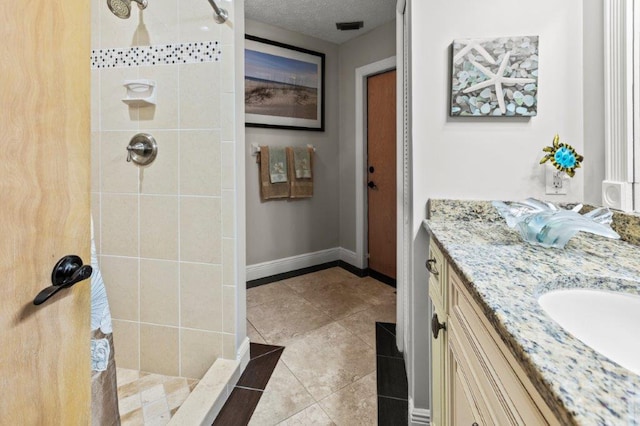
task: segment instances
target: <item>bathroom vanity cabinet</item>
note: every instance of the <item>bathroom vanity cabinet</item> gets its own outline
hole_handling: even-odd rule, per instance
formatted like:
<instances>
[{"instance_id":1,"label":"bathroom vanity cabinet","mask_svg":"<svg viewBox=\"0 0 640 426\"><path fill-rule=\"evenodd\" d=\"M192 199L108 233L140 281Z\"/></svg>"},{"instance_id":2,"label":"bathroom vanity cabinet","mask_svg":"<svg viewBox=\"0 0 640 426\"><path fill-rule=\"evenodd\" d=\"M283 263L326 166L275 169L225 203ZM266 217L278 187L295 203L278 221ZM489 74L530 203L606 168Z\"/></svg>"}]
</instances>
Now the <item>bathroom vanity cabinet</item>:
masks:
<instances>
[{"instance_id":1,"label":"bathroom vanity cabinet","mask_svg":"<svg viewBox=\"0 0 640 426\"><path fill-rule=\"evenodd\" d=\"M432 238L426 267L429 271L429 293L433 307L433 315L431 324L432 370L432 424L436 426L457 425L533 425L560 424L513 355L502 340L451 264L447 260Z\"/></svg>"}]
</instances>

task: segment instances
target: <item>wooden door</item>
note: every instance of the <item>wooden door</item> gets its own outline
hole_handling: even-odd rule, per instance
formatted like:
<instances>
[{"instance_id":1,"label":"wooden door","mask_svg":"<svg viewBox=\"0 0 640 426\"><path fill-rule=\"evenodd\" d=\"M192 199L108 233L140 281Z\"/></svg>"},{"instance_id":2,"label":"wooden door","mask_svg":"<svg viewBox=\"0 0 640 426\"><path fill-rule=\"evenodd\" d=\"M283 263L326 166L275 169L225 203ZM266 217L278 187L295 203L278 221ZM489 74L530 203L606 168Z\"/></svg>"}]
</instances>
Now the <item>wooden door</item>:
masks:
<instances>
[{"instance_id":1,"label":"wooden door","mask_svg":"<svg viewBox=\"0 0 640 426\"><path fill-rule=\"evenodd\" d=\"M367 154L368 162L367 166L368 178L368 236L369 268L392 279L396 279L396 70L368 77L367 86Z\"/></svg>"},{"instance_id":2,"label":"wooden door","mask_svg":"<svg viewBox=\"0 0 640 426\"><path fill-rule=\"evenodd\" d=\"M30 1L1 1L0 7L0 278L0 388L4 391L0 400L0 425L90 425L90 284L88 279L59 293L39 307L31 303L38 292L51 284L51 272L58 259L69 254L79 255L85 262L90 262L90 203L89 199L90 107L90 2L77 0L65 1L34 0Z\"/></svg>"}]
</instances>

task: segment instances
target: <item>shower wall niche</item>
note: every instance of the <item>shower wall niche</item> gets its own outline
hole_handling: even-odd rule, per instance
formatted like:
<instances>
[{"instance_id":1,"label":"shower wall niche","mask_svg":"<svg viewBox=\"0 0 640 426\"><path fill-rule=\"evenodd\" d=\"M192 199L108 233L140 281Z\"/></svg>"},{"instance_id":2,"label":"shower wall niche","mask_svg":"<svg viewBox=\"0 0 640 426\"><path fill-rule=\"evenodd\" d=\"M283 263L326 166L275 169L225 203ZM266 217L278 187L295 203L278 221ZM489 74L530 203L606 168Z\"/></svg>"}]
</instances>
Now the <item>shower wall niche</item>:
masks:
<instances>
[{"instance_id":1,"label":"shower wall niche","mask_svg":"<svg viewBox=\"0 0 640 426\"><path fill-rule=\"evenodd\" d=\"M113 315L116 361L118 366L162 374L200 378L218 357L236 359L237 346L236 331L236 253L235 120L233 7L229 7L230 24L217 25L213 20L211 7L206 0L169 0L151 2L143 12L133 7L130 19L119 19L110 12L105 1L92 0L92 207L100 261ZM152 134L158 144L158 156L150 165L142 167L126 161L128 141L139 132ZM121 101L126 95L125 81L147 79L155 82L156 105L129 105Z\"/></svg>"}]
</instances>

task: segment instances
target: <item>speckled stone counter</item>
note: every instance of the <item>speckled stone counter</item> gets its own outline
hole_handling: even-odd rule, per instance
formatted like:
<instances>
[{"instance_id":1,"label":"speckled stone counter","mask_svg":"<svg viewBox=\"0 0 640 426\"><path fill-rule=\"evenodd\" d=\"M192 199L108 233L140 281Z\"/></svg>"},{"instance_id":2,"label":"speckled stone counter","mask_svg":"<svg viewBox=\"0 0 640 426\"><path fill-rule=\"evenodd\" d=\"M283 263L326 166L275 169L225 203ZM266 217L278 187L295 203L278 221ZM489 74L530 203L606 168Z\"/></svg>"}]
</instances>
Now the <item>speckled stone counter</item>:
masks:
<instances>
[{"instance_id":1,"label":"speckled stone counter","mask_svg":"<svg viewBox=\"0 0 640 426\"><path fill-rule=\"evenodd\" d=\"M574 423L588 425L640 425L640 377L606 358L567 333L542 310L537 301L540 294L553 289L572 287L589 287L640 294L640 247L618 240L612 240L590 234L580 233L570 241L564 249L548 249L524 243L517 232L507 227L490 203L434 200L430 204L431 217L423 223L506 344L528 374L533 383L563 424ZM640 324L637 331L640 339Z\"/></svg>"}]
</instances>

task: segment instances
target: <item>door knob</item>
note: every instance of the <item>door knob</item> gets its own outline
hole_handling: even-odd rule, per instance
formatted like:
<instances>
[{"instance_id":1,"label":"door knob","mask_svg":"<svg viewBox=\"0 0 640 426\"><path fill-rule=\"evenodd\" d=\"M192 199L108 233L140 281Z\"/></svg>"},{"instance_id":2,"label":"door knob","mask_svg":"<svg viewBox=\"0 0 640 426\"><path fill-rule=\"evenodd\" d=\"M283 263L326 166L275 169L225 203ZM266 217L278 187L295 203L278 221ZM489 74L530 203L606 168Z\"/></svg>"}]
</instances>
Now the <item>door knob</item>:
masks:
<instances>
[{"instance_id":1,"label":"door knob","mask_svg":"<svg viewBox=\"0 0 640 426\"><path fill-rule=\"evenodd\" d=\"M32 303L35 305L40 305L50 298L59 291L65 288L69 288L77 283L90 277L92 273L92 267L89 265L83 265L83 261L79 256L73 255L67 255L59 260L54 267L51 276L52 286L46 288L39 292Z\"/></svg>"},{"instance_id":2,"label":"door knob","mask_svg":"<svg viewBox=\"0 0 640 426\"><path fill-rule=\"evenodd\" d=\"M369 181L367 185L370 189L378 189L378 188L374 182L373 181Z\"/></svg>"}]
</instances>

